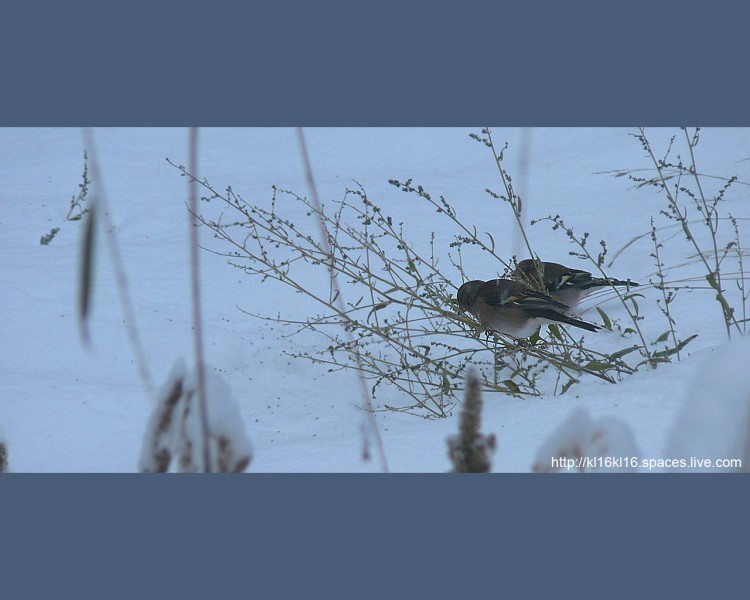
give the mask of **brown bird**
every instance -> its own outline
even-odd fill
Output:
[[[624,281],[611,278],[596,278],[586,271],[570,268],[558,263],[538,261],[541,268],[541,280],[545,287],[547,293],[570,307],[574,307],[586,296],[597,288],[616,286],[638,286],[639,284],[630,280]],[[537,264],[533,259],[526,259],[519,262],[514,274],[517,279],[528,285],[540,280]]]
[[[488,281],[475,280],[464,283],[459,289],[457,295],[459,306],[476,317],[482,326],[489,330],[519,338],[530,337],[543,323],[563,323],[594,332],[598,330],[598,326],[571,317],[562,313],[569,307],[519,282],[505,279],[495,279]]]

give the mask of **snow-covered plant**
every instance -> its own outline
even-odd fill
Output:
[[[174,463],[180,472],[203,472],[203,437],[197,401],[197,377],[194,369],[187,373],[184,360],[177,360],[167,380],[157,395],[153,411],[145,432],[139,464],[141,472],[167,472]],[[206,368],[206,389],[208,413],[209,472],[243,472],[252,460],[252,445],[245,432],[240,412],[232,397],[228,383],[214,370]]]
[[[566,420],[553,431],[539,448],[532,466],[532,472],[618,472],[637,471],[640,464],[640,453],[631,429],[624,421],[615,417],[605,417],[595,421],[586,409],[580,408],[573,411]]]

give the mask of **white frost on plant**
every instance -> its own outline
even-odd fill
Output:
[[[714,471],[721,472],[750,470],[750,338],[742,338],[715,350],[712,356],[701,364],[691,386],[690,391],[674,423],[666,442],[665,457],[684,461],[678,470],[698,472]],[[718,466],[716,461],[740,459],[742,465]],[[707,460],[712,461],[708,467]]]
[[[204,469],[203,434],[196,371],[188,371],[182,359],[178,359],[156,397],[155,406],[145,432],[139,465],[142,472],[166,472],[175,460],[180,471],[196,472]],[[246,434],[239,408],[233,400],[228,383],[208,365],[204,365],[210,464],[211,472],[239,472],[246,468],[252,457],[252,445]]]
[[[578,408],[546,439],[537,452],[532,468],[533,472],[617,472],[636,471],[640,454],[631,428],[619,418],[609,417],[594,420],[586,409]]]
[[[239,408],[232,398],[230,387],[226,380],[205,363],[205,377],[207,416],[210,444],[211,472],[222,472],[243,470],[251,460],[253,451],[252,445],[246,434]],[[182,463],[186,470],[192,470],[190,466],[203,466],[202,428],[198,392],[197,374],[194,369],[188,375],[185,381],[185,388],[191,401],[185,415],[183,443],[180,454]]]

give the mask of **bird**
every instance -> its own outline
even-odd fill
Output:
[[[624,281],[611,278],[598,278],[586,271],[571,268],[558,263],[538,261],[531,259],[525,259],[518,263],[514,275],[516,279],[528,285],[541,281],[544,285],[546,293],[570,307],[574,307],[586,296],[597,288],[616,286],[638,286],[639,284],[630,280]],[[541,277],[537,266],[537,262],[541,267]]]
[[[514,337],[519,339],[529,337],[544,323],[564,323],[595,333],[600,327],[569,316],[563,313],[570,307],[517,281],[505,279],[494,279],[489,281],[473,280],[462,284],[457,293],[459,307],[475,316],[479,322],[485,329]]]

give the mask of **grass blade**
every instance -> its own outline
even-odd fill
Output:
[[[92,198],[82,235],[79,268],[78,307],[78,317],[80,334],[84,343],[90,346],[90,340],[88,324],[92,305],[96,234],[96,206],[93,198]]]

